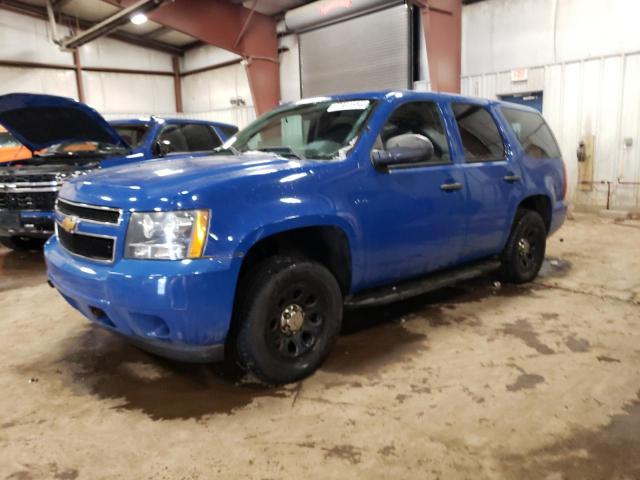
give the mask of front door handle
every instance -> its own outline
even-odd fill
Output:
[[[503,180],[509,183],[513,183],[517,182],[521,180],[521,176],[515,174],[511,174],[503,177]]]
[[[454,182],[456,183],[447,183],[440,185],[440,189],[444,191],[455,191],[460,190],[463,188],[463,184],[458,182]]]

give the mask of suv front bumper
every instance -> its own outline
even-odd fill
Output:
[[[236,283],[241,260],[211,258],[177,261],[163,261],[122,259],[112,264],[100,263],[76,256],[66,251],[53,236],[44,248],[49,280],[69,303],[91,321],[125,337],[142,348],[162,356],[183,361],[205,362],[222,360],[225,343],[232,315]]]

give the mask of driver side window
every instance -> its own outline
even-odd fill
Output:
[[[435,103],[431,102],[410,102],[399,106],[391,115],[381,130],[374,146],[375,149],[386,150],[390,139],[405,134],[414,134],[423,136],[430,140],[434,147],[434,153],[428,163],[450,163],[451,159],[447,138],[440,114]]]

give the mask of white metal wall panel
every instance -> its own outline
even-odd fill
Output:
[[[65,96],[77,99],[77,90],[74,70],[41,69],[39,68],[26,68],[0,67],[0,94],[23,92],[49,94]]]
[[[600,70],[599,75],[602,79],[602,84],[597,93],[600,104],[600,111],[597,129],[593,132],[596,136],[596,152],[594,166],[594,179],[599,180],[614,180],[617,176],[617,159],[620,148],[619,136],[620,108],[622,99],[623,81],[622,71],[624,63],[621,56],[604,59],[600,61]]]
[[[136,46],[116,40],[105,38],[100,38],[81,47],[80,50],[81,64],[86,67],[98,67],[132,69],[169,72],[173,71],[171,56],[165,53]]]
[[[181,60],[181,70],[184,71],[196,70],[202,68],[225,63],[233,60],[237,60],[241,58],[240,56],[229,51],[210,45],[207,45],[189,50],[184,55]]]
[[[410,46],[409,31],[410,27],[409,8],[403,4],[392,8],[358,17],[315,30],[300,34],[301,81],[302,93],[305,97],[352,91],[360,91],[384,89],[409,89]]]
[[[73,65],[73,58],[70,53],[61,51],[57,46],[48,40],[48,26],[46,22],[30,17],[3,10],[0,14],[0,59],[7,61],[16,61]],[[68,30],[60,26],[59,34],[67,34]]]
[[[640,159],[638,142],[640,141],[640,55],[630,55],[625,57],[624,82],[620,129],[621,149],[619,153],[618,179],[629,182],[636,181],[640,178]],[[630,204],[637,205],[638,199],[638,186],[620,185],[616,194],[616,204],[626,205]],[[624,138],[630,139],[634,143],[629,148],[624,145]]]
[[[184,110],[188,112],[206,112],[214,110],[227,109],[231,107],[231,99],[240,97],[249,105],[253,104],[247,77],[244,67],[240,63],[183,77],[182,82],[183,104]]]
[[[301,96],[301,90],[299,44],[297,35],[287,35],[279,38],[279,47],[283,47],[289,49],[283,52],[279,55],[280,63],[279,67],[280,77],[280,84],[281,98],[282,102],[287,102],[299,100]]]
[[[581,90],[575,87],[580,84],[582,72],[581,68],[582,64],[578,62],[565,65],[561,93],[562,97],[562,101],[560,110],[561,126],[558,140],[561,148],[567,158],[566,167],[568,178],[569,189],[571,194],[575,191],[577,183],[577,162],[575,151],[581,136],[579,129],[579,118],[581,102]]]
[[[86,103],[101,112],[117,113],[124,112],[146,112],[146,116],[158,112],[170,112],[175,111],[174,79],[169,76],[90,72],[83,72],[84,85],[85,89]]]
[[[640,16],[640,2],[635,0],[544,0],[491,0],[464,6],[462,16],[462,76],[504,71],[520,67],[540,66],[640,51],[640,37],[638,33],[637,20]]]

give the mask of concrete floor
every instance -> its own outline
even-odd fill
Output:
[[[581,215],[551,239],[542,278],[530,286],[496,285],[487,277],[387,308],[348,313],[336,350],[322,370],[302,383],[272,390],[238,385],[216,367],[183,365],[148,356],[119,339],[90,325],[45,284],[41,255],[0,252],[0,478],[23,480],[44,478],[67,479],[127,478],[131,479],[282,478],[377,478],[640,479],[640,222],[617,222]]]

